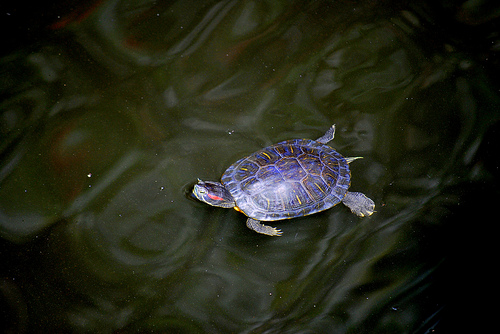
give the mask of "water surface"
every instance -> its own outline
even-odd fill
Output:
[[[430,7],[368,1],[305,2],[205,1],[149,2],[101,1],[69,11],[44,26],[43,39],[15,49],[1,58],[0,149],[0,233],[5,265],[0,286],[7,330],[17,332],[67,331],[71,332],[296,333],[423,333],[442,327],[442,317],[450,307],[448,282],[458,243],[450,243],[450,232],[476,200],[473,190],[496,196],[498,170],[491,142],[498,137],[499,99],[497,85],[484,59],[467,50],[467,42],[485,21],[486,26],[495,16],[468,17],[467,7],[443,8],[444,23]],[[320,214],[275,223],[284,235],[278,239],[257,234],[245,227],[245,217],[236,211],[209,207],[188,196],[196,179],[218,180],[226,168],[238,159],[268,145],[291,138],[318,138],[334,123],[338,127],[332,146],[346,156],[364,156],[351,164],[353,191],[362,191],[375,201],[377,212],[367,218],[358,218],[341,205]],[[461,27],[471,35],[449,34],[452,24]],[[499,50],[484,48],[483,54]]]

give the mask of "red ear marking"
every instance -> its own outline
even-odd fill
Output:
[[[223,198],[210,194],[208,194],[209,197],[214,200],[222,200],[220,201],[224,200]]]

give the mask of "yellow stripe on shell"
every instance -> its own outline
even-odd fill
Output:
[[[298,195],[296,195],[296,197],[299,203],[299,205],[302,205],[302,203]]]

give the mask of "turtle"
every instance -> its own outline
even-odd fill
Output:
[[[274,221],[309,215],[329,209],[341,202],[359,217],[369,216],[374,212],[375,202],[362,193],[349,191],[351,174],[349,164],[362,157],[344,157],[326,143],[334,139],[336,125],[332,125],[323,136],[315,140],[307,139],[294,139],[280,142],[262,149],[233,163],[223,174],[220,182],[198,180],[191,191],[195,198],[212,206],[227,208],[233,208],[247,216],[246,226],[256,232],[271,236],[282,236],[282,230],[266,225],[262,222]]]

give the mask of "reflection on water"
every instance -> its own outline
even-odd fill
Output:
[[[480,156],[485,134],[498,124],[499,101],[482,66],[445,38],[430,45],[432,16],[425,8],[375,5],[371,2],[275,2],[231,1],[158,3],[103,1],[76,11],[51,24],[47,40],[2,57],[1,104],[0,233],[6,260],[0,292],[8,314],[5,329],[17,332],[45,331],[51,329],[72,331],[233,332],[374,332],[387,333],[424,332],[437,326],[448,303],[441,290],[447,250],[443,241],[470,186],[493,180],[493,167]],[[364,156],[352,166],[352,190],[362,190],[377,203],[377,213],[360,220],[341,205],[325,212],[275,224],[285,232],[282,238],[269,238],[246,229],[244,216],[237,212],[209,207],[187,196],[197,178],[216,180],[232,162],[262,147],[290,138],[317,138],[333,123],[338,124],[334,146],[347,156]]]

